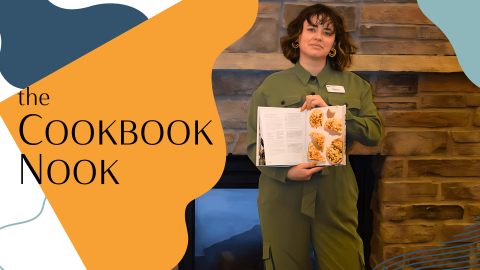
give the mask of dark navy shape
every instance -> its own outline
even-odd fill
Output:
[[[46,0],[0,0],[0,32],[2,43],[0,51],[0,72],[11,85],[23,89],[45,77],[118,36],[148,19],[143,13],[131,7],[118,4],[103,4],[80,9],[71,10],[59,8]]]

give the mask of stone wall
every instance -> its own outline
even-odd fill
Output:
[[[463,73],[419,73],[397,74],[388,73],[376,77],[376,81],[372,81],[376,96],[374,100],[385,128],[385,135],[379,153],[385,158],[378,158],[379,164],[373,164],[379,167],[375,192],[371,207],[374,212],[374,236],[372,240],[372,254],[370,261],[372,266],[401,254],[427,249],[438,248],[437,244],[475,236],[475,232],[467,236],[453,237],[455,235],[472,231],[462,229],[476,223],[471,221],[480,214],[480,122],[476,119],[480,117],[479,88],[472,84]],[[474,238],[464,242],[471,243],[479,240]],[[417,261],[407,261],[412,264]],[[466,265],[454,265],[458,267]]]
[[[404,253],[433,248],[439,243],[452,240],[456,234],[468,232],[463,227],[474,224],[473,218],[480,215],[480,89],[470,82],[463,72],[450,72],[458,65],[453,48],[444,34],[423,15],[415,0],[318,0],[309,2],[289,1],[260,1],[257,20],[248,33],[224,51],[214,67],[212,79],[216,103],[224,130],[228,154],[246,155],[246,123],[251,94],[267,76],[290,65],[287,60],[281,60],[279,38],[286,34],[286,26],[304,6],[320,2],[333,7],[346,17],[347,26],[359,49],[355,59],[357,63],[367,61],[369,55],[382,55],[396,63],[385,68],[370,69],[368,63],[357,65],[352,70],[370,82],[375,95],[374,100],[383,123],[385,135],[379,147],[366,147],[356,143],[350,154],[378,155],[376,164],[377,180],[372,206],[374,213],[374,236],[372,240],[372,255],[369,260],[372,267],[388,259]],[[418,57],[429,56],[426,67],[416,69],[416,60],[412,56]],[[265,61],[266,57],[279,60]],[[469,243],[480,240],[473,239],[465,242]]]

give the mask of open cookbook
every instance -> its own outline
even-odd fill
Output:
[[[345,141],[346,133],[346,126],[345,122],[346,106],[340,106],[318,107],[311,110],[305,110],[302,112],[297,108],[258,107],[257,122],[257,143],[256,166],[294,166],[300,163],[311,162],[317,162],[317,166],[346,165]]]

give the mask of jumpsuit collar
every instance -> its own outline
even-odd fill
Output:
[[[322,70],[316,77],[320,87],[324,87],[327,82],[333,74],[333,70],[330,65],[329,60],[328,58],[327,58],[325,66]],[[311,74],[301,66],[299,61],[297,61],[297,62],[293,69],[295,73],[300,80],[304,85],[307,85],[311,76]]]

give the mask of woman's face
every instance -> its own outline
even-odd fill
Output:
[[[333,24],[331,24],[327,21],[324,25],[320,25],[320,21],[323,19],[320,15],[318,18],[314,15],[311,19],[312,23],[319,22],[315,25],[310,25],[306,19],[303,25],[303,30],[298,39],[299,46],[300,52],[300,58],[309,58],[312,60],[319,60],[326,57],[330,51],[333,46],[335,39],[335,34],[333,34]]]

